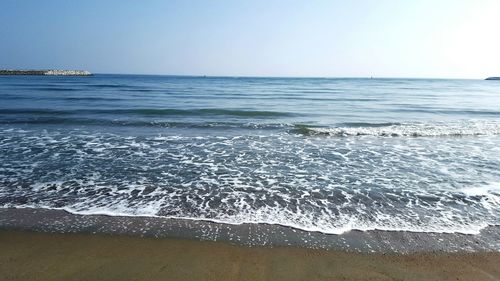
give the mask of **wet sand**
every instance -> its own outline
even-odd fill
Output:
[[[339,235],[335,235],[318,232],[310,232],[285,226],[264,224],[247,224],[235,225],[193,220],[164,218],[158,217],[132,217],[97,215],[79,215],[60,210],[18,208],[0,209],[0,229],[9,230],[18,230],[57,233],[103,234],[147,237],[154,238],[169,238],[224,242],[232,244],[247,246],[287,246],[338,251],[346,251],[368,253],[388,253],[409,254],[421,252],[500,252],[500,226],[492,226],[484,229],[480,234],[472,235],[456,233],[429,233],[375,230],[365,231],[352,230]]]
[[[442,252],[407,254],[373,254],[289,247],[252,247],[233,245],[222,242],[199,241],[182,239],[150,238],[114,235],[66,234],[40,233],[22,231],[0,230],[0,272],[2,280],[500,280],[500,253],[446,253]]]

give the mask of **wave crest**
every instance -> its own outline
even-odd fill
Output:
[[[496,135],[500,135],[500,123],[493,121],[462,121],[464,122],[446,123],[389,123],[381,124],[373,123],[357,124],[357,126],[343,126],[330,128],[314,127],[310,127],[306,125],[299,124],[294,126],[293,132],[306,135],[321,135],[338,137],[359,136],[403,137],[445,137],[450,136],[454,137],[469,136]]]

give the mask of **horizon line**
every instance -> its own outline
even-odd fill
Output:
[[[439,77],[411,76],[295,76],[279,75],[275,76],[271,75],[265,75],[261,76],[257,75],[220,75],[198,74],[177,74],[143,73],[125,73],[95,72],[89,71],[95,75],[127,75],[160,76],[183,77],[195,77],[218,78],[271,78],[294,79],[364,79],[425,79],[448,80],[484,80],[490,77],[495,77],[493,76],[487,76],[483,78],[457,77]],[[10,69],[5,68],[0,70],[13,70],[24,71],[28,70],[32,71],[43,70],[68,70],[70,69],[56,68],[50,68],[30,69],[26,68]]]
[[[484,80],[490,76],[483,78],[463,78],[456,77],[452,78],[440,77],[422,77],[414,76],[416,77],[403,76],[399,77],[383,76],[269,76],[247,75],[214,75],[192,74],[167,74],[145,73],[107,73],[91,72],[92,74],[97,75],[117,75],[158,76],[182,77],[215,78],[271,78],[294,79],[424,79],[447,80]]]

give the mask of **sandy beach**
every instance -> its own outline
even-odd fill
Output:
[[[287,247],[276,247],[272,248],[236,246],[227,243],[174,239],[163,239],[105,235],[73,234],[54,234],[1,230],[0,235],[0,270],[3,280],[500,280],[500,253],[475,253],[471,254],[447,253],[424,253],[407,255],[389,254],[366,254]]]

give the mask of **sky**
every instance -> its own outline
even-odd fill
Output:
[[[395,0],[355,0],[351,1],[293,0],[186,0],[174,1],[94,0],[78,1],[56,0],[0,0],[0,68],[17,69],[82,69],[97,73],[160,74],[179,75],[335,77],[370,77],[477,78],[500,75],[500,0],[423,0],[417,1]]]

